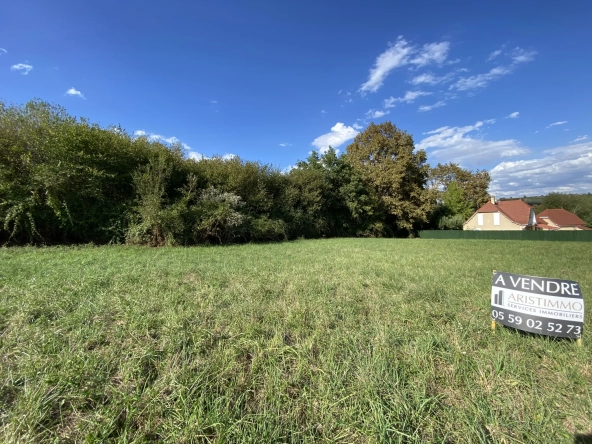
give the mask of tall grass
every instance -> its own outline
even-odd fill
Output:
[[[0,249],[0,441],[5,442],[356,442],[571,442],[575,434],[592,433],[592,346],[586,321],[582,348],[570,341],[523,335],[509,329],[490,330],[489,304],[492,269],[580,281],[589,314],[592,303],[592,253],[586,243],[381,239],[333,239],[275,244],[204,248],[89,247]]]

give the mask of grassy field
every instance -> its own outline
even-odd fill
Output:
[[[159,248],[106,247],[0,249],[0,442],[334,442],[355,443],[402,442],[573,442],[575,434],[592,434],[592,312],[592,251],[587,243],[385,239],[333,239],[276,244],[207,248]],[[588,312],[581,349],[575,342],[523,335],[506,328],[491,332],[489,311],[491,278],[492,269],[580,281]]]

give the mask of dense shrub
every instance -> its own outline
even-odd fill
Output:
[[[465,221],[465,217],[459,214],[455,214],[457,215],[445,216],[441,217],[439,221],[438,227],[439,229],[454,230],[463,230],[463,225]]]

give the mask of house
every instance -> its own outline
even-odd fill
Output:
[[[586,223],[576,215],[564,209],[546,209],[537,216],[537,224],[539,229],[556,230],[590,230],[590,228],[585,227]]]
[[[554,225],[547,224],[546,220],[537,215],[536,218],[537,225],[537,229],[542,230],[556,231],[560,228]]]
[[[531,206],[520,199],[506,200],[496,202],[495,197],[491,196],[489,201],[477,210],[463,225],[463,230],[532,230],[536,229],[536,220],[534,211]]]

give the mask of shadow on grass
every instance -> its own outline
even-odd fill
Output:
[[[578,434],[574,436],[574,444],[592,444],[592,434]]]

